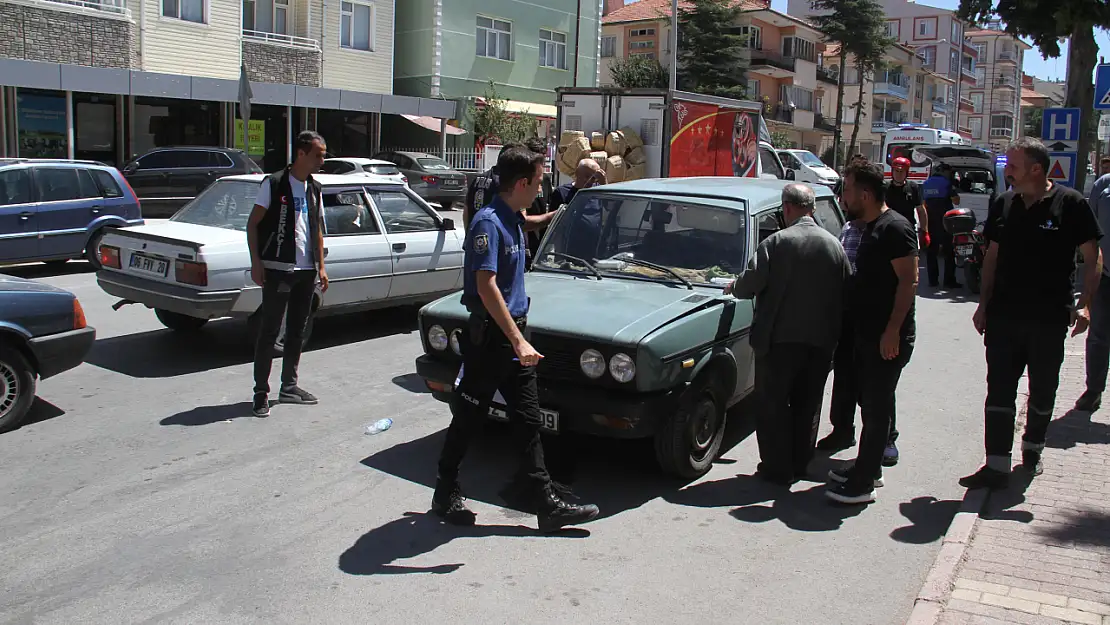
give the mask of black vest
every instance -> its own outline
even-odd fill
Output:
[[[278,270],[291,271],[295,268],[296,258],[295,224],[296,215],[289,178],[290,167],[286,167],[284,171],[269,175],[264,182],[270,185],[270,203],[264,216],[257,227],[261,249],[260,255],[265,268]],[[320,202],[322,186],[309,175],[306,187],[306,199],[308,211],[308,243],[313,247],[312,254],[314,266],[321,251],[315,249],[318,233],[322,232],[322,215]]]

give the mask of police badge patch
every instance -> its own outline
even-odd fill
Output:
[[[489,244],[489,239],[488,234],[479,234],[474,237],[474,251],[479,254],[484,253],[488,250]]]

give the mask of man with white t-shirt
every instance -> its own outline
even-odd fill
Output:
[[[262,321],[255,349],[254,372],[255,381],[252,411],[256,417],[269,416],[269,384],[274,346],[284,317],[286,328],[279,403],[316,404],[318,398],[297,386],[297,369],[301,353],[304,331],[311,309],[317,278],[323,292],[329,288],[323,253],[322,186],[311,177],[322,166],[326,153],[325,140],[315,131],[302,131],[295,140],[295,161],[281,172],[270,175],[262,182],[247,227],[248,246],[251,253],[251,279],[263,288]]]

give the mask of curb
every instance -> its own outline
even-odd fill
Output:
[[[945,604],[951,593],[960,565],[963,561],[977,526],[979,515],[988,500],[988,491],[984,489],[966,490],[960,509],[955,516],[942,541],[942,547],[928,573],[921,589],[916,597],[912,611],[907,621],[907,625],[936,625]]]

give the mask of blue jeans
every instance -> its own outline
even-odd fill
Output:
[[[1108,366],[1110,366],[1110,276],[1102,274],[1098,290],[1091,302],[1090,310],[1091,314],[1091,322],[1086,341],[1086,388],[1089,393],[1099,395],[1104,392],[1106,385]]]

